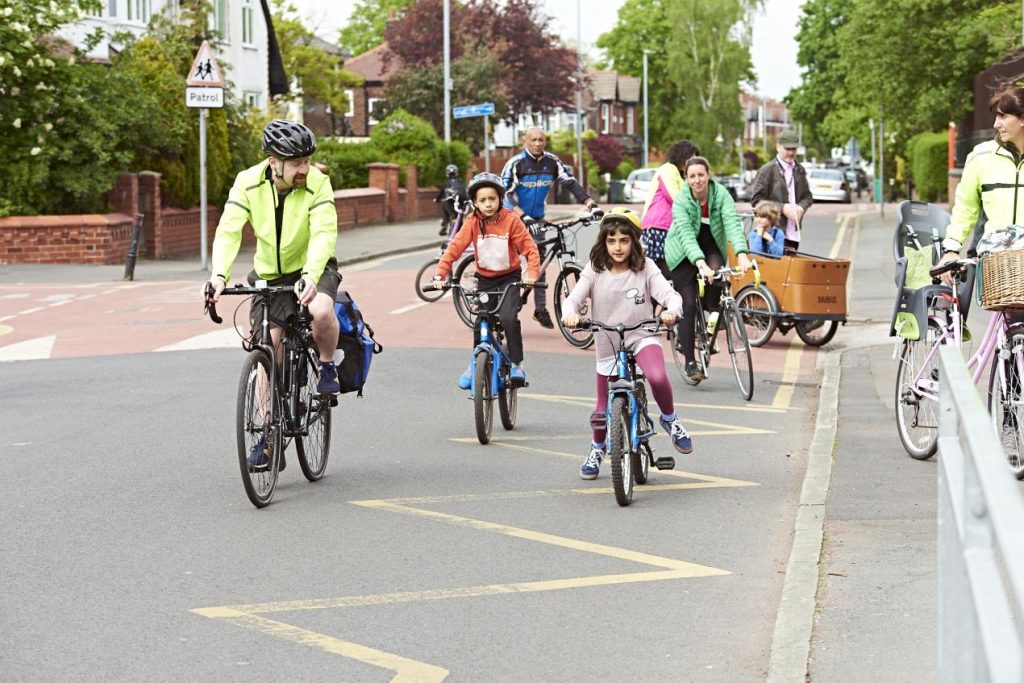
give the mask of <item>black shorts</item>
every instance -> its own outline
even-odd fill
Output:
[[[342,277],[339,271],[336,258],[330,257],[326,264],[323,272],[317,284],[317,291],[328,295],[331,299],[335,301]],[[294,295],[280,295],[272,298],[270,310],[270,316],[272,320],[285,321],[291,316],[298,313],[298,301]],[[301,279],[301,272],[285,275],[268,281],[269,286],[293,285]],[[262,319],[263,313],[263,306],[262,301],[254,299],[250,312],[250,322],[254,329]],[[259,277],[255,271],[251,271],[247,278],[248,284],[253,285]]]

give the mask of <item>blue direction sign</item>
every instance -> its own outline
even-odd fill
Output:
[[[488,115],[493,115],[495,111],[494,103],[485,103],[456,107],[453,110],[453,117],[457,119]]]

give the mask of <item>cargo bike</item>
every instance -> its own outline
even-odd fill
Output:
[[[850,269],[850,260],[829,258],[796,251],[777,256],[753,252],[749,255],[757,262],[761,287],[756,287],[753,271],[732,280],[731,285],[739,311],[744,321],[750,346],[759,347],[768,342],[776,331],[784,335],[793,329],[805,344],[816,347],[826,344],[833,338],[839,325],[847,323],[847,308],[846,285]],[[744,223],[748,225],[753,215],[744,214]],[[731,264],[735,263],[735,257],[730,247],[729,259]]]

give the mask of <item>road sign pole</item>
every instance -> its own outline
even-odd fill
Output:
[[[207,222],[207,188],[206,175],[207,171],[206,144],[206,121],[208,110],[202,107],[199,111],[199,127],[200,199],[200,235],[201,267],[204,271],[208,269]]]
[[[489,116],[485,114],[483,118],[484,122],[484,153],[485,171],[490,172],[489,136]]]

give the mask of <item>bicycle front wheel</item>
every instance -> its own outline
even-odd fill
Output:
[[[753,367],[750,344],[746,334],[745,326],[733,304],[723,308],[722,314],[725,318],[728,350],[741,396],[747,401],[751,400],[754,389]]]
[[[434,258],[421,266],[416,275],[415,280],[415,290],[418,297],[422,300],[428,302],[433,302],[438,300],[444,296],[447,291],[443,289],[439,289],[428,291],[424,291],[424,287],[431,287],[433,283],[433,277],[436,272],[436,268],[440,258]]]
[[[311,358],[304,352],[299,361],[305,365],[299,377],[306,376],[306,383],[299,387],[299,429],[304,435],[297,436],[295,440],[299,463],[304,476],[311,482],[319,480],[324,474],[327,464],[330,446],[331,428],[331,396],[317,394],[317,375]]]
[[[760,347],[769,341],[775,330],[777,323],[775,316],[778,312],[778,306],[771,292],[765,288],[756,288],[750,287],[741,291],[736,300],[736,305],[745,326],[748,339],[752,347]]]
[[[685,357],[679,352],[674,349],[673,353],[676,360],[677,368],[681,368],[680,373],[685,383],[692,386],[698,385],[702,380],[708,376],[708,366],[710,355],[709,341],[706,331],[705,314],[699,304],[693,323],[694,327],[694,357],[702,379],[692,379],[685,373]]]
[[[475,257],[468,255],[458,264],[454,272],[454,282],[461,285],[461,289],[454,290],[452,297],[456,312],[464,324],[472,329],[475,325],[474,316],[470,310],[465,291],[475,291],[476,283]]]
[[[271,380],[271,360],[263,350],[253,350],[247,355],[243,365],[238,389],[236,419],[236,429],[238,457],[244,489],[251,503],[258,508],[266,506],[272,499],[278,478],[278,469],[283,446],[283,436],[280,422],[282,414],[280,395]]]
[[[1009,340],[1011,352],[1007,359],[1001,361],[997,356],[992,365],[988,390],[989,408],[996,431],[1000,437],[1009,467],[1018,480],[1024,479],[1024,463],[1021,456],[1024,445],[1020,426],[1024,416],[1024,408],[1021,404],[1021,386],[1024,360],[1021,346],[1024,342],[1024,335],[1015,335]]]
[[[570,263],[565,266],[555,280],[555,293],[553,299],[557,325],[561,333],[568,343],[577,348],[587,348],[593,344],[593,330],[569,329],[562,324],[562,317],[565,310],[565,302],[572,290],[579,281],[583,270],[576,264]],[[587,311],[580,311],[580,315],[586,315]]]
[[[632,468],[631,448],[629,428],[630,416],[628,404],[625,396],[618,395],[613,398],[610,410],[607,438],[607,457],[609,458],[612,472],[613,487],[617,503],[621,506],[628,506],[631,502],[633,493],[634,479]]]
[[[937,364],[937,354],[932,352],[940,333],[937,325],[930,322],[925,338],[921,340],[903,340],[896,377],[895,403],[897,427],[901,442],[908,454],[914,459],[926,460],[936,453],[938,434],[938,402],[939,372]]]
[[[492,358],[488,351],[482,349],[476,352],[475,371],[473,381],[473,394],[475,423],[478,439],[481,444],[488,444],[491,437],[493,422],[493,409],[494,397],[491,392],[490,382],[492,367]]]

